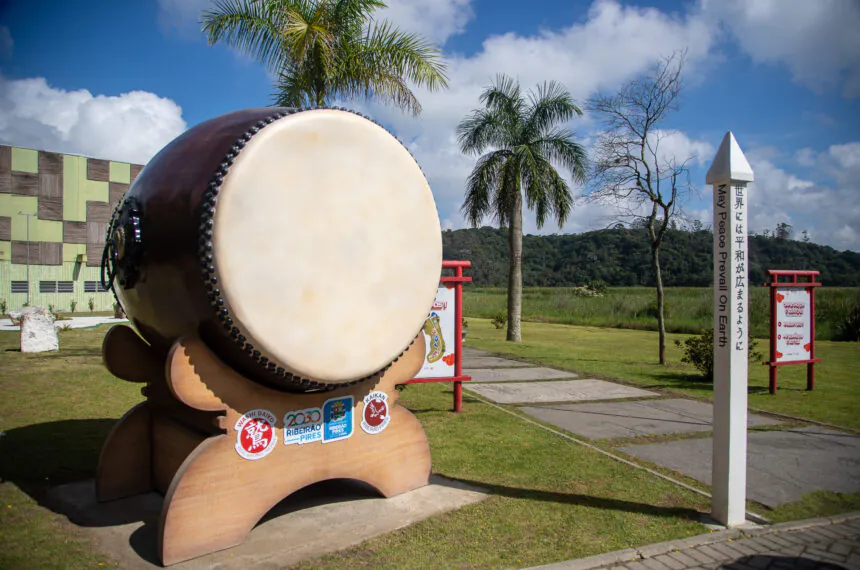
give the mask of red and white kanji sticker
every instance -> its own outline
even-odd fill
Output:
[[[239,418],[234,427],[237,432],[237,441],[235,447],[238,454],[245,459],[254,460],[263,458],[273,450],[277,441],[275,430],[276,419],[273,413],[264,409],[255,409],[245,413]]]

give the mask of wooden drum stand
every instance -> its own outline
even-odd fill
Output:
[[[341,478],[357,479],[373,486],[386,498],[427,485],[431,467],[429,447],[423,428],[413,414],[398,404],[395,385],[415,376],[424,360],[424,337],[420,333],[411,347],[389,369],[373,380],[338,390],[303,394],[282,392],[262,386],[236,373],[196,338],[179,338],[166,356],[154,352],[130,327],[116,326],[107,333],[102,349],[107,370],[123,380],[147,384],[142,391],[147,399],[127,412],[110,432],[100,455],[96,484],[97,500],[107,501],[155,490],[165,495],[157,532],[157,551],[163,565],[169,565],[240,544],[261,517],[286,496],[317,481]]]

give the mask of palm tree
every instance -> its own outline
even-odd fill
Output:
[[[409,84],[435,90],[447,87],[446,68],[438,48],[418,36],[397,30],[385,21],[374,21],[372,12],[387,5],[380,0],[216,0],[214,9],[204,11],[201,24],[211,46],[221,41],[258,59],[277,77],[275,103],[282,106],[324,106],[338,98],[373,97],[418,115],[422,108]]]
[[[472,226],[476,227],[486,215],[492,215],[501,227],[508,227],[509,253],[508,313],[507,340],[521,342],[522,276],[522,215],[523,195],[529,209],[534,210],[538,228],[542,227],[548,216],[553,216],[561,227],[569,215],[573,202],[568,184],[555,168],[553,162],[570,171],[573,181],[583,184],[586,176],[585,153],[582,147],[573,141],[573,133],[562,125],[582,113],[566,90],[556,82],[543,83],[524,97],[518,82],[504,75],[499,75],[494,83],[481,94],[480,101],[485,108],[475,110],[459,123],[457,131],[461,152],[480,156],[486,149],[493,149],[480,157],[467,182],[466,195],[462,208]]]

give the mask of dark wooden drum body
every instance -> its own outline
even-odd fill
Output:
[[[382,127],[354,113],[336,109],[297,110],[264,108],[236,112],[199,124],[170,143],[146,165],[115,212],[109,230],[102,270],[134,326],[154,348],[165,351],[180,336],[198,335],[227,363],[254,380],[289,390],[333,388],[374,377],[394,361],[417,335],[433,302],[441,264],[441,235],[437,211],[427,181],[407,150]]]

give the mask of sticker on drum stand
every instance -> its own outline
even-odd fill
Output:
[[[284,443],[285,445],[310,443],[323,440],[323,431],[322,410],[317,407],[300,410],[292,411],[285,414],[284,419]]]
[[[373,434],[379,433],[385,429],[390,422],[390,412],[388,402],[388,396],[385,392],[379,391],[373,391],[364,397],[364,406],[362,416],[361,427],[366,433]]]
[[[277,439],[274,428],[276,419],[273,413],[264,409],[254,409],[243,414],[236,423],[233,429],[237,431],[237,441],[235,448],[238,454],[245,459],[252,460],[262,459],[274,449]]]
[[[348,438],[352,436],[353,432],[353,409],[354,401],[352,395],[328,400],[323,404],[323,434],[322,439],[323,443],[328,443]]]

